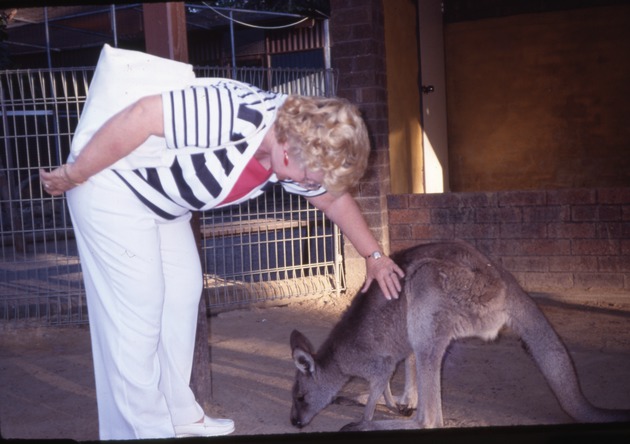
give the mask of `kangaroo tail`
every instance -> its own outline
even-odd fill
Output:
[[[515,283],[510,290],[515,297],[510,297],[510,301],[508,326],[514,330],[524,341],[530,353],[540,369],[563,409],[578,422],[613,422],[630,421],[630,410],[618,410],[604,409],[593,406],[582,393],[573,362],[565,346],[549,322],[531,298]]]

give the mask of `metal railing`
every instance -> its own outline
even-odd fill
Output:
[[[43,194],[37,170],[61,164],[67,158],[73,133],[86,98],[93,68],[67,69],[0,71],[0,320],[15,323],[35,323],[62,324],[87,322],[87,312],[79,259],[65,199]],[[284,192],[280,186],[258,198],[239,205],[201,215],[202,255],[207,306],[211,310],[221,310],[262,301],[340,292],[345,285],[341,254],[341,236],[337,227],[304,200]],[[334,74],[330,71],[247,68],[230,69],[202,67],[196,69],[198,77],[233,77],[266,89],[291,94],[334,95]]]

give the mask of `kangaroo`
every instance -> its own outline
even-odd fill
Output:
[[[342,430],[379,430],[442,427],[441,368],[445,352],[452,341],[460,338],[477,337],[487,340],[494,340],[504,326],[511,328],[522,340],[543,374],[562,407],[571,417],[580,422],[610,422],[630,420],[630,410],[612,410],[595,407],[583,395],[570,355],[551,325],[532,299],[520,286],[512,275],[463,240],[415,246],[391,256],[406,273],[401,294],[397,300],[388,301],[384,298],[378,285],[371,286],[367,293],[357,295],[317,352],[307,338],[297,330],[292,331],[290,342],[294,362],[297,368],[292,394],[291,423],[301,429],[330,403],[343,386],[354,376],[369,381],[369,393],[362,421],[348,425]],[[415,357],[415,378],[408,378],[417,388],[417,411],[412,419],[372,421],[377,400],[384,394],[388,405],[393,402],[388,385],[398,362]]]

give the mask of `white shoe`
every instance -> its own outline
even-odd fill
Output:
[[[217,419],[204,416],[204,421],[199,423],[195,423],[184,425],[174,426],[175,433],[177,438],[184,437],[206,437],[227,435],[233,432],[235,429],[233,420],[227,419]]]

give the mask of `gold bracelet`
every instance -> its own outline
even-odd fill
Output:
[[[62,169],[65,179],[74,186],[79,186],[83,184],[84,182],[77,183],[70,178],[68,173],[67,170],[67,164],[63,164],[62,167]]]

